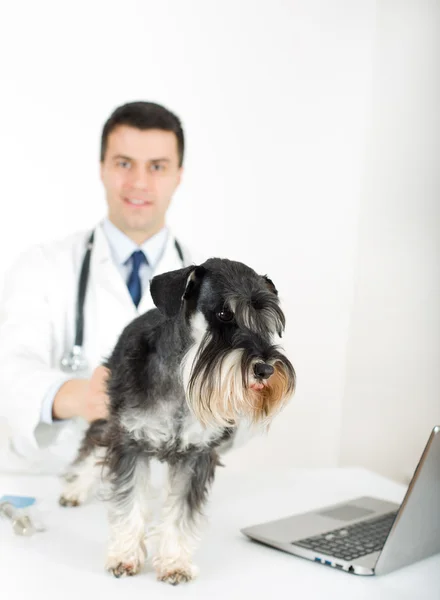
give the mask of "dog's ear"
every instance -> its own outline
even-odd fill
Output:
[[[159,275],[153,278],[150,283],[150,290],[153,301],[157,308],[167,317],[176,316],[180,310],[183,300],[191,300],[194,296],[199,287],[205,271],[203,267],[193,265],[192,266],[169,272]]]
[[[275,286],[272,280],[266,275],[264,275],[263,278],[264,279],[268,289],[277,296],[278,296],[278,291]]]

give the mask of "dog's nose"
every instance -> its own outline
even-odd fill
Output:
[[[256,377],[260,379],[268,379],[274,372],[274,367],[268,364],[264,363],[256,363],[254,366],[254,372]]]

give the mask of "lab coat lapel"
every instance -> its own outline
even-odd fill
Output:
[[[102,228],[98,226],[95,231],[95,240],[91,260],[89,286],[86,299],[86,312],[85,345],[89,356],[93,362],[98,363],[108,356],[124,327],[138,315],[126,285],[121,275],[113,261],[108,243]]]
[[[121,304],[131,308],[133,304],[127,287],[113,260],[108,242],[102,229],[99,225],[95,231],[95,240],[92,254],[91,269],[91,276],[102,289],[109,291],[118,301]]]
[[[163,254],[157,265],[152,277],[170,271],[182,268],[182,263],[175,247],[175,239],[171,232],[168,236]],[[149,290],[144,290],[139,306],[139,313],[142,313],[155,307],[150,294]]]

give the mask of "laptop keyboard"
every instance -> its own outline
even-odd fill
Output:
[[[396,511],[381,516],[338,529],[330,531],[321,535],[293,542],[291,544],[312,550],[317,553],[323,553],[329,556],[349,561],[382,549],[397,514]]]

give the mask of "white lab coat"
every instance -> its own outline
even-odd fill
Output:
[[[79,418],[48,425],[40,422],[42,403],[49,388],[58,381],[75,377],[60,370],[60,361],[65,352],[71,349],[74,340],[76,300],[79,274],[90,232],[81,232],[61,241],[35,247],[24,254],[7,276],[0,305],[0,470],[53,473],[62,470],[74,457],[87,424]],[[97,227],[91,259],[88,285],[84,311],[84,350],[88,363],[88,372],[76,376],[87,377],[110,353],[124,327],[139,314],[154,307],[149,291],[143,294],[138,310],[134,306],[126,285],[112,259],[107,241],[101,227]],[[166,249],[153,275],[181,268],[182,262],[176,250],[173,236],[169,234]],[[183,248],[185,266],[192,262],[187,250]]]

